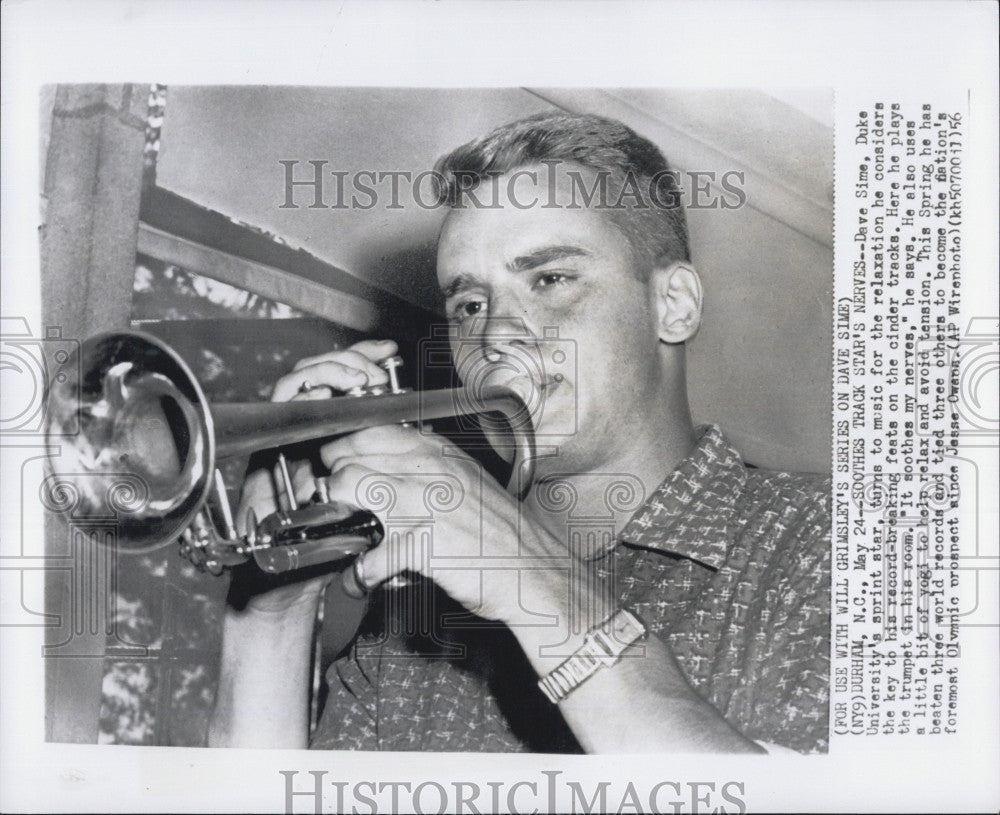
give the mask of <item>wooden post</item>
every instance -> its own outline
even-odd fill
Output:
[[[138,85],[62,85],[56,89],[44,176],[41,239],[41,269],[43,322],[46,327],[59,327],[62,338],[81,339],[99,331],[129,327],[142,182],[144,134],[149,87]],[[46,520],[46,554],[65,568],[50,568],[46,582],[46,612],[58,617],[59,624],[46,632],[46,694],[47,738],[53,742],[97,742],[106,638],[112,623],[108,593],[113,589],[114,557],[96,555],[93,547],[80,545],[81,536],[88,534],[63,517],[49,513]]]

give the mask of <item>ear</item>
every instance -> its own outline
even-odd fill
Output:
[[[692,338],[699,328],[702,314],[703,294],[700,278],[692,266],[681,261],[666,267],[652,269],[650,280],[651,294],[654,299],[659,337],[664,342],[672,344],[682,343]]]

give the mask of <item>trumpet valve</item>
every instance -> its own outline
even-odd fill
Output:
[[[402,358],[397,355],[381,360],[379,364],[388,374],[388,383],[380,385],[357,386],[348,390],[345,395],[356,397],[369,396],[378,396],[386,394],[399,394],[407,392],[406,388],[401,388],[399,384],[398,370],[403,364]]]
[[[206,571],[217,576],[223,573],[225,565],[215,556],[220,540],[206,511],[202,508],[194,517],[193,521],[182,533],[180,541],[180,554],[187,559],[201,571]]]
[[[396,355],[386,358],[380,362],[380,366],[387,372],[389,379],[389,392],[396,394],[403,393],[405,390],[400,387],[398,377],[398,369],[403,366],[403,361],[400,356]]]
[[[218,576],[224,573],[226,569],[246,562],[254,546],[246,536],[240,536],[224,538],[219,533],[207,509],[201,508],[194,517],[191,524],[182,531],[179,541],[179,554],[187,559],[200,571]]]

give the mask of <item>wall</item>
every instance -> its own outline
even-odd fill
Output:
[[[168,92],[157,183],[204,205],[270,231],[357,276],[432,309],[439,306],[433,271],[434,246],[442,212],[414,206],[404,186],[399,209],[312,209],[312,192],[303,188],[294,192],[298,208],[285,208],[285,160],[297,160],[296,177],[310,177],[309,160],[326,160],[325,171],[424,171],[447,150],[506,121],[557,106],[618,116],[657,143],[680,169],[746,171],[748,205],[738,210],[706,210],[689,212],[694,259],[705,281],[707,306],[703,330],[690,346],[691,397],[697,420],[720,422],[750,461],[765,466],[812,470],[829,470],[832,241],[832,131],[824,112],[833,109],[829,92],[693,91],[524,89],[461,90],[171,87]],[[323,195],[333,201],[337,191],[326,185]]]

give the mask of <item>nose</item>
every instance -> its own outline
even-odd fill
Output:
[[[496,345],[521,345],[533,343],[536,337],[524,319],[517,317],[500,317],[490,316],[476,320],[473,329],[473,336],[485,351]]]
[[[483,318],[475,328],[475,339],[473,343],[474,353],[490,367],[501,365],[508,368],[513,358],[531,356],[537,345],[535,336],[524,319],[513,316],[491,316]]]
[[[460,379],[468,386],[500,375],[513,376],[531,373],[536,367],[537,339],[529,323],[515,312],[500,312],[495,302],[491,300],[489,315],[476,318],[466,324],[463,340],[455,350],[455,362]]]
[[[534,345],[537,335],[531,322],[527,309],[520,303],[518,298],[514,293],[494,290],[491,294],[487,315],[474,321],[472,329],[484,353],[494,346],[513,345]]]

